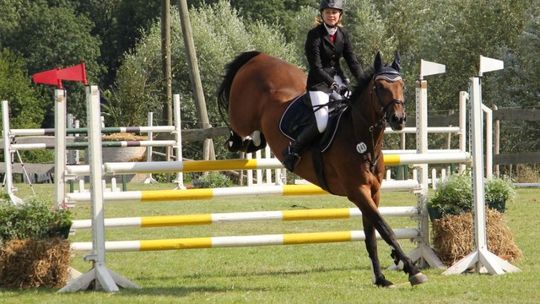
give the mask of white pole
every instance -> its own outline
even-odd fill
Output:
[[[182,163],[183,159],[182,146],[181,121],[180,94],[173,94],[174,114],[174,118],[175,136],[176,144],[175,148],[176,152],[176,161]],[[176,180],[177,184],[177,189],[186,189],[185,184],[184,186],[183,172],[177,172]]]
[[[428,185],[429,173],[427,164],[423,164],[417,167],[420,171],[418,178],[418,182],[420,186],[420,190],[417,196],[418,203],[417,203],[420,214],[418,221],[418,229],[420,233],[420,239],[416,248],[410,254],[410,258],[414,261],[418,261],[421,266],[428,266],[439,268],[444,268],[444,266],[430,246],[429,227],[429,218],[427,208],[429,186]],[[427,106],[428,102],[427,95],[427,81],[423,80],[421,74],[416,87],[416,143],[417,153],[424,154],[428,152],[428,123]],[[436,64],[437,71],[432,71],[440,73],[443,66]]]
[[[416,146],[418,154],[422,154],[427,153],[428,147],[428,120],[427,113],[428,109],[427,102],[427,81],[423,80],[418,80],[416,90]],[[419,206],[418,206],[421,211],[422,216],[419,221],[419,229],[421,233],[423,243],[429,246],[429,220],[427,214],[428,177],[428,164],[423,164],[418,166],[419,172],[418,179],[421,189],[418,200]]]
[[[100,104],[99,91],[97,86],[87,86],[86,92],[88,131],[89,149],[89,161],[91,172],[92,225],[92,253],[84,258],[93,262],[93,269],[74,280],[60,290],[60,292],[71,292],[90,288],[92,282],[95,281],[94,288],[101,288],[105,291],[110,292],[115,292],[119,291],[118,285],[127,288],[140,288],[126,279],[106,268],[105,261],[105,236],[104,215],[103,200],[101,135],[100,112]]]
[[[272,171],[271,169],[267,169],[265,170],[266,176],[266,182],[267,184],[271,184],[273,183],[272,178]],[[266,144],[265,151],[265,159],[271,159],[272,157],[270,147],[267,145]],[[277,177],[276,175],[276,179],[277,181]]]
[[[467,148],[466,146],[467,140],[466,126],[467,120],[467,115],[466,111],[467,107],[467,101],[469,98],[469,94],[464,91],[460,91],[459,96],[459,127],[460,131],[459,136],[459,148],[462,152],[466,152]],[[466,164],[460,164],[459,169],[460,173],[465,172],[466,168]]]
[[[146,161],[148,162],[152,162],[153,148],[151,145],[147,147],[146,152]],[[153,128],[153,112],[148,112],[147,115],[147,126],[151,128],[152,126]],[[147,184],[151,183],[156,181],[152,178],[152,173],[148,173],[146,179],[145,177],[144,183]],[[148,140],[151,141],[153,140],[153,131],[148,131],[147,134]]]
[[[256,172],[256,177],[257,185],[262,185],[263,183],[263,173],[261,169],[257,169]],[[255,157],[258,161],[259,160],[262,158],[261,155],[261,150],[257,150],[255,153]]]
[[[66,118],[67,100],[66,91],[62,89],[55,89],[55,163],[54,175],[55,187],[55,193],[56,203],[59,208],[64,208],[66,203],[65,192],[65,186],[66,164],[67,161],[66,156],[66,143],[65,139],[66,135]]]
[[[14,191],[12,171],[12,167],[11,142],[9,118],[9,109],[7,100],[2,100],[2,113],[3,129],[4,151],[5,173],[5,190],[13,204],[17,205],[22,203],[21,199],[15,196]]]
[[[485,177],[490,180],[493,176],[493,119],[492,110],[488,107],[482,104],[482,110],[485,114],[485,132],[486,137],[485,142],[485,166],[486,164]]]
[[[519,269],[489,251],[487,247],[485,210],[484,185],[483,141],[482,114],[482,105],[480,79],[477,77],[470,78],[471,84],[471,93],[470,97],[472,120],[472,147],[473,169],[474,229],[474,235],[476,247],[473,252],[468,255],[446,270],[443,274],[458,274],[464,272],[471,267],[475,268],[476,272],[480,273],[485,268],[489,274],[503,274],[506,272],[515,272],[520,271]]]

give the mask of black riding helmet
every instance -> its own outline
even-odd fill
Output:
[[[337,9],[341,11],[343,11],[343,1],[341,0],[322,0],[320,3],[320,9],[321,13],[324,9],[328,8]]]

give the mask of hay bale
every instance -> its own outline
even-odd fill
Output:
[[[10,288],[22,288],[41,287],[56,288],[64,286],[68,279],[68,270],[70,262],[70,245],[68,240],[57,238],[47,240],[13,240],[5,242],[0,249],[0,286]]]
[[[442,262],[449,266],[453,264],[473,251],[474,245],[473,228],[474,224],[471,212],[458,215],[449,215],[432,222],[433,232],[433,246]],[[515,244],[512,233],[504,221],[502,214],[492,209],[486,209],[486,215],[487,223],[486,227],[488,249],[493,253],[506,260],[513,261],[522,257],[521,251]]]

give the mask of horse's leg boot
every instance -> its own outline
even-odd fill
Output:
[[[316,123],[314,122],[303,129],[298,136],[298,137],[294,142],[290,143],[288,147],[283,151],[284,160],[283,161],[284,166],[290,171],[293,172],[295,167],[297,163],[300,159],[300,155],[307,146],[312,143],[315,138],[319,136],[319,132]]]

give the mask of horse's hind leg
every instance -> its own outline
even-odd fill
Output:
[[[374,275],[373,282],[376,286],[381,287],[394,287],[394,284],[386,279],[382,273],[378,256],[376,235],[374,226],[367,217],[363,216],[363,225],[365,236],[365,243],[370,259],[371,259],[373,275]]]
[[[261,132],[257,131],[253,132],[252,137],[248,137],[244,139],[234,131],[230,129],[230,134],[228,139],[226,140],[225,145],[228,151],[233,152],[244,152],[249,153],[254,152],[263,148],[266,146],[266,141],[264,136]]]
[[[226,140],[225,145],[226,149],[231,152],[237,152],[242,151],[243,145],[243,140],[237,133],[232,130],[230,130],[230,134],[228,139]]]

